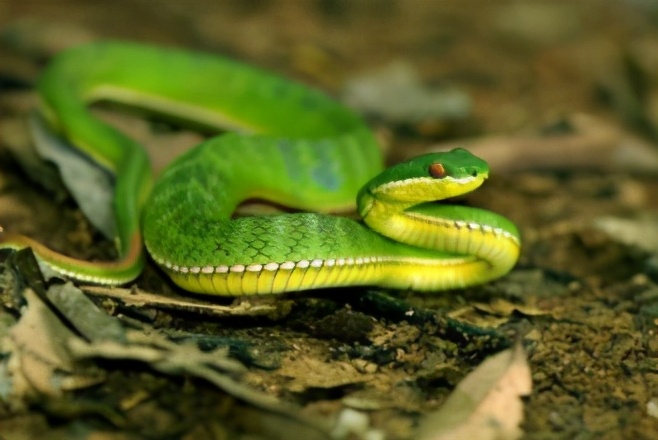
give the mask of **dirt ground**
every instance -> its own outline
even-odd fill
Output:
[[[24,120],[37,101],[32,86],[49,57],[61,49],[92,40],[120,38],[222,53],[312,85],[348,102],[355,92],[348,85],[360,78],[377,83],[384,99],[371,106],[356,103],[385,145],[388,163],[434,149],[462,145],[486,158],[493,170],[485,186],[466,198],[466,203],[501,213],[518,224],[524,241],[519,265],[507,277],[484,286],[430,295],[354,288],[249,300],[191,297],[173,287],[152,264],[128,291],[82,288],[108,314],[144,334],[161,333],[170,341],[191,343],[205,351],[220,349],[240,365],[239,391],[196,371],[159,367],[141,358],[101,356],[93,366],[103,377],[55,393],[31,393],[13,401],[0,392],[0,438],[85,438],[102,433],[109,438],[308,438],[297,424],[334,417],[347,407],[367,415],[369,427],[390,439],[415,439],[418,420],[440,407],[457,383],[487,357],[520,342],[526,351],[534,389],[524,400],[524,439],[655,439],[658,435],[658,106],[658,5],[651,1],[532,1],[328,0],[170,1],[6,0],[0,3],[0,227],[26,234],[51,247],[85,259],[111,259],[114,246],[88,223],[47,167],[36,172],[50,189],[29,178],[16,151],[30,142]],[[417,75],[423,96],[444,93],[424,114],[396,113],[395,83],[376,78],[394,63],[406,65]],[[156,160],[166,162],[179,144],[189,145],[197,134],[119,117],[119,123],[146,139],[174,145]],[[2,279],[4,312],[16,320],[21,310],[7,295],[18,286],[33,285],[29,275],[9,276],[17,259],[8,257]],[[285,422],[271,422],[272,407],[245,392],[243,388],[286,401]]]

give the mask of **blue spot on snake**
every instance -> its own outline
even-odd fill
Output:
[[[300,152],[295,142],[288,139],[281,139],[277,145],[283,159],[287,175],[293,180],[298,180],[302,177],[300,164],[298,159],[298,155]]]
[[[280,139],[277,145],[284,163],[286,173],[291,179],[303,182],[305,178],[309,178],[318,186],[331,191],[335,191],[343,184],[343,180],[338,171],[336,161],[332,159],[330,141],[326,140],[315,141],[308,145],[309,141],[305,141],[301,142],[287,139]]]
[[[314,145],[314,150],[318,158],[316,165],[312,168],[312,178],[317,184],[329,190],[337,190],[343,182],[341,177],[337,173],[335,168],[336,161],[331,159],[330,150],[330,141],[326,140],[321,140]]]

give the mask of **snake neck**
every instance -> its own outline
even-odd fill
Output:
[[[364,221],[370,228],[395,241],[419,248],[430,250],[454,257],[458,260],[473,261],[486,279],[492,279],[507,273],[518,259],[520,251],[520,241],[518,232],[514,225],[504,217],[477,208],[433,203],[424,203],[417,205],[409,203],[391,203],[369,196],[364,196],[359,205],[360,211]]]
[[[384,201],[367,194],[362,194],[359,200],[359,212],[364,222],[373,230],[395,241],[422,248],[428,248],[428,244],[424,242],[423,237],[427,235],[422,221],[419,221],[413,217],[408,215],[407,210],[414,205],[409,203]],[[417,229],[420,225],[421,229]]]

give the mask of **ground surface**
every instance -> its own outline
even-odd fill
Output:
[[[250,302],[222,300],[220,305],[247,310],[215,314],[146,301],[140,306],[98,290],[91,296],[110,313],[176,338],[211,347],[226,347],[249,368],[240,383],[300,406],[309,418],[335,415],[346,406],[368,413],[371,425],[393,439],[413,438],[418,417],[440,406],[455,385],[486,357],[520,340],[526,349],[535,389],[525,402],[524,439],[657,438],[658,421],[649,411],[658,404],[658,345],[655,332],[658,321],[658,164],[658,86],[658,11],[652,2],[491,2],[373,1],[298,1],[188,2],[147,0],[106,2],[74,1],[41,2],[8,0],[0,4],[0,226],[23,232],[52,247],[87,259],[111,257],[112,246],[88,225],[72,201],[49,194],[19,169],[16,151],[28,138],[22,121],[36,101],[32,86],[46,59],[59,49],[89,40],[117,37],[224,53],[317,86],[348,100],[344,85],[358,75],[381,70],[395,61],[410,64],[429,90],[455,90],[472,101],[472,107],[452,116],[400,117],[371,109],[368,120],[387,143],[389,163],[448,143],[470,145],[490,161],[494,172],[486,185],[466,202],[502,213],[518,223],[525,241],[519,266],[507,278],[482,287],[430,296],[355,289]],[[138,362],[109,361],[102,365],[107,374],[103,382],[44,400],[31,395],[28,407],[0,406],[0,423],[22,433],[114,432],[118,438],[236,437],[264,417],[240,406],[203,380],[157,373]],[[135,285],[147,293],[171,295],[179,294],[151,266]],[[131,127],[174,145],[187,144],[195,135],[145,126]],[[273,429],[262,438],[276,438]]]

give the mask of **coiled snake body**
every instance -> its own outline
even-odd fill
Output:
[[[488,176],[488,164],[464,150],[424,155],[383,171],[381,153],[370,131],[355,114],[317,91],[235,62],[211,55],[110,41],[79,47],[60,54],[45,71],[39,83],[44,115],[54,130],[115,174],[114,210],[120,259],[115,262],[85,262],[63,256],[26,237],[3,233],[0,247],[32,247],[39,259],[67,277],[100,284],[125,284],[139,276],[144,264],[143,246],[173,281],[189,291],[223,295],[266,294],[336,286],[375,285],[399,289],[438,290],[479,284],[506,274],[518,260],[520,241],[516,227],[502,216],[472,207],[437,204],[433,201],[468,193],[479,186]],[[207,126],[238,131],[214,137],[181,156],[161,174],[152,189],[149,162],[143,149],[131,139],[89,114],[88,103],[100,100],[118,101]],[[232,219],[233,212],[241,202],[255,197],[306,212]],[[326,213],[354,206],[355,195],[363,223]]]

